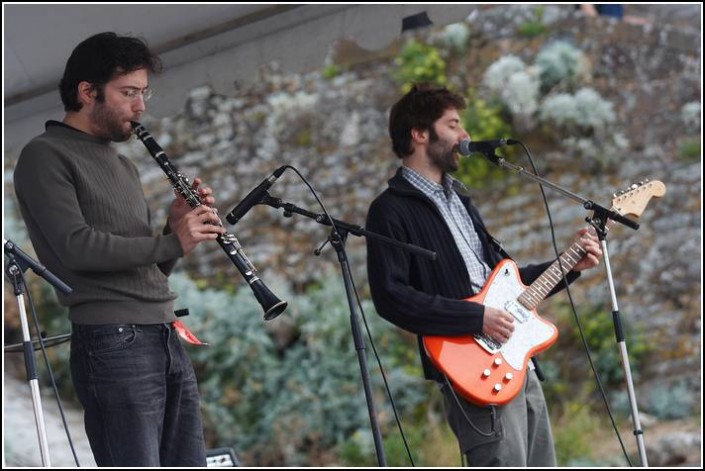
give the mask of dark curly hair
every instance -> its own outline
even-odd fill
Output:
[[[401,159],[411,154],[413,150],[411,143],[411,129],[428,130],[434,135],[433,123],[443,116],[444,112],[449,109],[463,110],[466,106],[465,99],[461,96],[450,91],[444,87],[439,87],[426,83],[420,83],[414,85],[408,93],[392,106],[389,119],[389,134],[391,138],[393,151]]]
[[[152,72],[157,73],[161,71],[161,62],[157,56],[151,53],[145,41],[134,37],[120,36],[112,32],[104,32],[90,37],[79,44],[73,51],[66,64],[64,73],[59,85],[60,95],[66,111],[79,111],[82,105],[78,99],[78,85],[82,80],[93,84],[99,89],[99,100],[102,95],[103,86],[116,76],[144,68]]]

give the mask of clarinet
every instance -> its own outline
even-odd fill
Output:
[[[274,319],[286,309],[288,303],[277,298],[258,276],[255,268],[244,253],[237,239],[232,233],[219,234],[216,240],[243,276],[254,293],[257,300],[264,309],[264,320]],[[201,200],[197,193],[193,190],[187,177],[181,174],[175,166],[170,162],[168,157],[153,137],[140,123],[133,121],[131,123],[134,133],[145,146],[167,176],[170,182],[176,191],[194,209],[202,204]]]

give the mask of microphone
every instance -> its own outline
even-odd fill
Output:
[[[6,255],[11,254],[17,257],[20,261],[20,267],[24,266],[23,270],[27,267],[32,269],[35,273],[43,278],[52,285],[59,291],[66,295],[71,294],[73,290],[43,265],[31,257],[23,251],[12,241],[3,238],[3,245]]]
[[[263,181],[239,202],[226,217],[226,219],[230,224],[234,225],[254,206],[259,203],[266,192],[276,181],[283,173],[286,169],[288,165],[284,165],[275,170],[272,175]]]
[[[465,157],[474,153],[481,153],[487,155],[493,155],[495,149],[509,145],[514,145],[520,142],[513,139],[503,139],[496,140],[478,141],[471,141],[467,139],[462,140],[459,145],[459,153]]]

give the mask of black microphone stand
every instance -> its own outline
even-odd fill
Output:
[[[610,292],[611,294],[613,322],[618,347],[624,372],[635,435],[642,466],[648,466],[642,430],[640,422],[628,355],[616,294],[609,258],[606,236],[607,230],[606,225],[609,218],[635,230],[639,229],[639,224],[613,211],[596,204],[592,201],[584,198],[526,170],[522,167],[509,163],[502,157],[495,154],[493,149],[491,152],[482,152],[488,159],[497,165],[514,171],[526,177],[550,188],[582,204],[585,209],[594,211],[592,217],[586,218],[586,222],[593,226],[601,243]]]
[[[36,425],[43,467],[51,467],[45,423],[41,402],[37,371],[34,359],[33,347],[31,339],[24,300],[25,285],[22,274],[30,267],[38,274],[58,289],[67,294],[73,291],[42,265],[34,260],[22,251],[11,241],[3,239],[4,252],[9,261],[5,271],[13,286],[13,291],[16,298],[20,317],[23,339],[23,349],[27,378],[31,391]],[[41,336],[37,341],[42,342]]]
[[[267,191],[258,204],[264,204],[277,208],[284,208],[284,217],[291,217],[294,213],[302,215],[312,219],[320,224],[333,227],[327,239],[336,250],[341,267],[350,313],[350,317],[353,339],[359,362],[364,391],[368,409],[377,458],[380,467],[386,466],[386,461],[371,389],[366,357],[365,352],[365,345],[359,324],[359,317],[356,306],[351,272],[344,248],[345,242],[348,234],[373,238],[391,244],[409,251],[435,260],[436,253],[411,244],[403,243],[367,230],[360,226],[351,224],[332,218],[332,222],[325,214],[317,214],[298,207],[291,203],[284,202],[280,199],[271,197]],[[319,256],[323,245],[314,252]]]

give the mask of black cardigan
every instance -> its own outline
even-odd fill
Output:
[[[368,212],[366,229],[388,237],[435,251],[438,255],[435,261],[411,254],[404,250],[367,237],[367,258],[368,276],[373,302],[379,315],[399,327],[418,335],[422,361],[426,378],[438,380],[442,377],[428,360],[421,344],[421,335],[455,336],[482,332],[484,305],[463,301],[474,294],[465,264],[451,233],[434,203],[404,178],[400,168],[394,177],[389,180],[389,187],[373,201]],[[488,232],[470,198],[455,187],[456,191],[471,217],[484,251],[485,260],[492,269],[504,258],[510,258]],[[529,285],[545,271],[552,261],[520,268],[522,283]],[[568,276],[569,283],[577,279],[579,273],[571,272]],[[561,282],[550,294],[565,287]]]

